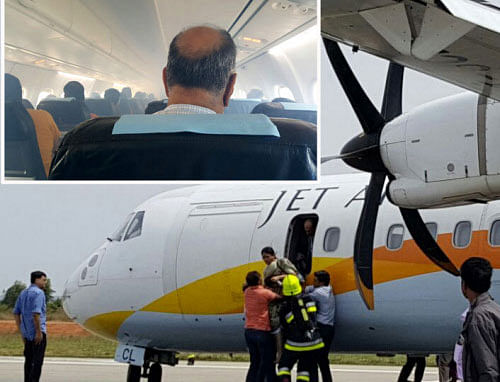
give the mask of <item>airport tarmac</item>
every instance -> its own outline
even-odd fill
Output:
[[[127,365],[117,363],[112,360],[102,359],[46,358],[41,379],[44,382],[85,382],[101,381],[112,382],[126,382]],[[184,382],[225,382],[244,381],[248,367],[248,363],[236,362],[217,362],[197,361],[194,366],[188,366],[183,361],[175,367],[163,366],[163,381]],[[376,382],[396,381],[400,370],[400,367],[337,365],[332,365],[332,371],[335,382],[351,382],[365,380]],[[0,357],[0,382],[22,381],[23,377],[22,369],[24,361],[22,357]],[[423,381],[438,381],[438,373],[436,367],[427,367]]]

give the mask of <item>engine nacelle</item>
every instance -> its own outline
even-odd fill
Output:
[[[500,103],[472,93],[463,93],[423,105],[395,119],[385,126],[380,136],[380,147],[382,159],[386,167],[397,178],[388,185],[388,195],[391,201],[398,206],[410,208],[425,208],[451,206],[477,202],[484,202],[500,198]]]

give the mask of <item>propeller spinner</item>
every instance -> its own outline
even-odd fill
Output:
[[[365,304],[370,310],[374,310],[373,279],[373,247],[375,228],[385,178],[394,179],[394,175],[388,171],[383,162],[380,153],[380,134],[386,123],[402,114],[402,103],[403,67],[395,63],[390,64],[387,76],[381,113],[377,110],[362,88],[352,71],[343,54],[337,42],[323,38],[328,57],[339,80],[362,127],[363,132],[349,141],[343,148],[340,155],[334,158],[340,158],[347,164],[357,169],[372,173],[365,195],[365,199],[356,233],[353,259],[357,288]],[[429,232],[418,211],[414,209],[400,208],[403,219],[416,244],[425,255],[434,263],[444,270],[455,276],[459,276],[459,271],[442,250]]]

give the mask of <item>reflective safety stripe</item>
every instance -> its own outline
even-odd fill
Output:
[[[309,372],[305,371],[301,372],[298,372],[297,375],[297,381],[310,381]]]
[[[277,374],[278,376],[285,375],[291,375],[290,369],[285,367],[283,368],[278,369],[278,373]]]
[[[306,307],[315,306],[315,302],[313,301],[309,302],[306,304]]]
[[[289,323],[294,319],[294,315],[291,313],[289,313],[286,317],[286,322]]]
[[[307,308],[307,311],[310,312],[316,312],[317,310],[316,306],[311,306]]]
[[[298,302],[299,306],[303,307],[304,305],[304,303],[302,299],[300,299],[302,298],[298,299]]]
[[[309,321],[309,317],[305,309],[303,308],[302,307],[301,312],[302,316],[304,321],[306,322]]]
[[[324,343],[322,342],[319,343],[314,345],[304,346],[297,346],[287,343],[284,345],[285,349],[292,351],[310,351],[319,349],[324,347]]]

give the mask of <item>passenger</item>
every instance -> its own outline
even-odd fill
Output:
[[[500,329],[500,307],[488,293],[491,285],[492,269],[490,262],[484,258],[474,257],[468,259],[462,264],[460,272],[462,281],[461,286],[463,295],[470,302],[470,307],[464,323],[462,333],[464,346],[462,357],[463,377],[464,382],[481,381],[498,381],[500,377]]]
[[[407,360],[400,373],[398,380],[398,382],[407,382],[410,375],[414,366],[416,365],[414,378],[414,382],[422,382],[426,365],[426,361],[425,356],[407,354]]]
[[[273,291],[278,294],[282,294],[282,286],[281,281],[289,274],[294,275],[298,274],[297,270],[293,264],[288,259],[284,258],[277,259],[274,249],[271,247],[266,247],[261,250],[262,258],[266,265],[263,272],[264,278],[264,285]],[[276,344],[276,361],[279,361],[282,353],[282,335],[280,331],[280,317],[279,313],[280,309],[280,301],[270,303],[269,307],[269,311],[271,327],[271,333],[274,335]]]
[[[291,103],[295,103],[295,101],[291,99],[287,98],[279,97],[278,98],[274,98],[271,102],[282,102]]]
[[[436,363],[438,368],[439,378],[439,382],[456,382],[456,367],[455,363],[453,359],[453,353],[442,353],[436,355]]]
[[[255,99],[262,100],[264,96],[262,90],[254,88],[255,89],[251,89],[247,94],[247,99]]]
[[[105,90],[104,97],[106,99],[111,103],[112,110],[114,115],[120,115],[119,101],[120,99],[120,93],[117,89],[111,88]]]
[[[30,274],[31,285],[20,294],[17,300],[13,311],[16,324],[22,338],[24,345],[24,355],[25,359],[24,372],[24,381],[36,382],[40,379],[47,341],[46,336],[46,301],[44,291],[47,281],[46,273],[39,271],[35,271]]]
[[[279,295],[263,287],[261,276],[258,271],[252,271],[247,274],[244,288],[245,322],[245,339],[250,355],[250,366],[246,378],[246,382],[272,382],[276,380],[276,375],[273,360],[275,352],[275,347],[273,339],[270,333],[270,326],[268,310],[268,304],[272,301],[279,299]]]
[[[313,252],[313,247],[316,224],[313,219],[306,219],[304,222],[304,228],[303,235],[299,236],[299,239],[296,252],[291,256],[291,260],[295,265],[300,273],[305,277],[310,271],[311,264]]]
[[[61,134],[51,114],[44,110],[26,109],[34,123],[38,146],[46,177],[48,175],[52,158],[57,147]],[[7,74],[5,75],[6,83],[6,92],[13,95],[17,95],[16,98],[21,102],[22,87],[17,77]]]
[[[310,296],[302,293],[302,288],[298,277],[293,275],[287,275],[283,280],[283,293],[285,297],[280,312],[280,316],[284,337],[284,350],[278,366],[278,375],[281,381],[291,382],[291,371],[298,360],[297,377],[297,381],[309,381],[309,371],[314,363],[314,359],[319,356],[318,351],[325,346],[316,324],[316,305]]]
[[[64,98],[75,98],[81,106],[83,113],[83,120],[87,120],[91,118],[91,115],[89,110],[85,103],[84,88],[80,82],[76,81],[69,81],[64,87]]]
[[[132,92],[130,87],[124,87],[121,92],[119,100],[119,110],[121,115],[124,115],[133,114],[133,112],[131,102]]]
[[[170,45],[167,65],[163,70],[163,80],[168,99],[168,105],[166,109],[156,114],[222,114],[229,103],[230,98],[233,92],[236,79],[236,73],[234,73],[236,57],[236,46],[229,33],[225,30],[204,26],[200,26],[185,30],[176,35]]]
[[[327,382],[332,381],[332,377],[330,369],[328,356],[334,336],[335,299],[330,284],[330,274],[323,269],[314,273],[314,277],[313,286],[309,286],[305,288],[305,293],[309,296],[316,302],[318,311],[317,314],[317,323],[320,334],[325,344],[324,348],[318,351],[318,357],[314,359],[313,365],[311,369],[310,382],[318,382],[318,365],[321,372],[323,382]]]

